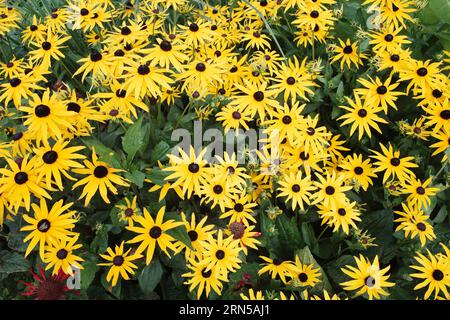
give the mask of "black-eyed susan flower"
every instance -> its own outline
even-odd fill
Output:
[[[173,251],[177,251],[174,242],[176,240],[165,231],[178,227],[184,223],[180,222],[177,222],[171,219],[163,222],[165,211],[165,207],[162,207],[158,212],[155,220],[150,214],[148,210],[144,207],[143,215],[135,217],[136,224],[125,227],[126,229],[139,234],[127,242],[129,243],[139,243],[139,247],[136,249],[136,253],[143,253],[145,250],[146,264],[148,265],[152,260],[156,246],[157,245],[167,256],[171,256],[167,249],[171,249]]]
[[[413,162],[410,162],[415,158],[410,156],[404,157],[400,157],[400,151],[394,149],[392,145],[389,143],[387,148],[383,144],[379,144],[383,153],[373,150],[372,151],[375,155],[369,156],[377,160],[374,164],[375,168],[374,173],[384,171],[383,182],[384,184],[388,179],[390,177],[396,178],[402,181],[406,180],[409,177],[414,176],[414,173],[409,169],[419,166]]]
[[[0,101],[4,101],[6,107],[11,100],[17,108],[22,105],[22,99],[25,99],[29,97],[33,94],[33,90],[42,89],[44,88],[38,85],[39,78],[32,75],[19,74],[15,77],[13,77],[6,83],[2,83],[0,86],[2,87],[1,92]]]
[[[399,85],[399,83],[392,82],[391,78],[386,79],[383,83],[377,76],[374,80],[369,75],[369,79],[358,79],[358,82],[363,85],[364,88],[359,88],[355,89],[355,92],[360,95],[369,106],[373,106],[375,108],[381,106],[386,114],[387,114],[389,106],[397,110],[396,101],[398,96],[403,95],[403,93],[395,90]]]
[[[222,108],[221,111],[216,114],[216,119],[221,122],[224,129],[225,134],[232,130],[239,130],[241,127],[247,130],[249,129],[248,123],[252,120],[251,113],[249,109],[244,109],[238,105],[232,106],[227,105]]]
[[[84,167],[77,160],[85,159],[85,156],[76,152],[84,149],[84,146],[76,146],[68,147],[69,141],[59,140],[52,146],[46,141],[45,141],[43,146],[34,150],[36,157],[36,169],[39,171],[38,176],[38,180],[44,180],[48,189],[52,188],[52,183],[55,182],[59,190],[63,190],[62,176],[70,180],[75,181],[75,179],[68,172],[73,168],[80,168]]]
[[[206,224],[208,217],[206,216],[201,219],[197,219],[194,213],[191,214],[190,220],[187,219],[185,214],[182,212],[182,219],[184,224],[186,228],[187,233],[191,242],[192,249],[184,243],[179,240],[176,244],[177,248],[176,252],[185,251],[185,257],[187,261],[194,258],[202,260],[203,255],[203,242],[207,240],[215,234],[214,225],[210,224]]]
[[[131,201],[127,198],[125,198],[125,204],[120,204],[115,206],[119,211],[118,216],[119,214],[119,220],[127,223],[127,225],[132,226],[134,225],[134,222],[137,216],[141,214],[140,210],[137,206],[137,196],[134,196],[132,200]]]
[[[343,69],[345,64],[349,69],[353,64],[357,69],[361,65],[363,65],[362,59],[368,58],[367,56],[359,51],[357,44],[357,42],[351,43],[350,39],[348,39],[344,43],[340,38],[339,41],[340,45],[336,45],[334,49],[335,56],[331,59],[331,63],[333,63],[340,60],[340,68]]]
[[[208,261],[202,260],[190,259],[187,265],[189,272],[183,274],[182,277],[189,278],[183,283],[189,286],[189,291],[191,292],[197,289],[197,299],[199,299],[204,291],[207,298],[212,290],[220,296],[223,286],[223,282],[227,282],[227,277],[221,274],[216,272],[217,267],[213,267],[207,270]]]
[[[276,258],[273,259],[265,256],[258,256],[265,262],[261,264],[262,268],[258,270],[258,276],[268,272],[271,278],[274,279],[278,276],[285,285],[288,281],[287,279],[296,269],[295,265],[292,261],[284,260]]]
[[[314,201],[311,203],[314,204],[321,203],[325,206],[330,206],[334,208],[340,203],[344,203],[346,199],[345,192],[352,189],[352,186],[344,186],[345,175],[338,175],[334,171],[331,175],[327,172],[325,176],[317,175],[319,181],[315,181],[314,184],[318,190],[313,194]]]
[[[63,131],[73,129],[69,121],[69,117],[73,115],[71,111],[68,111],[62,102],[58,98],[56,94],[51,94],[50,90],[46,90],[40,97],[37,93],[32,95],[29,101],[29,106],[23,106],[18,109],[26,113],[24,117],[25,120],[24,124],[28,126],[28,130],[33,134],[38,144],[51,138],[57,139],[61,139]]]
[[[354,96],[355,98],[354,102],[351,98],[345,97],[347,101],[350,106],[338,106],[348,112],[338,118],[338,120],[343,120],[342,125],[351,124],[350,135],[353,135],[358,128],[358,139],[361,140],[365,132],[370,138],[372,135],[371,128],[375,129],[377,132],[382,133],[378,123],[386,123],[388,122],[376,114],[382,110],[382,108],[378,106],[369,105],[364,99],[363,102],[356,92]]]
[[[263,292],[259,290],[255,291],[253,288],[249,288],[248,292],[247,294],[241,293],[240,296],[242,300],[259,301],[265,300],[265,298]]]
[[[449,297],[448,289],[450,286],[450,270],[448,262],[448,257],[434,255],[427,249],[427,256],[419,252],[414,258],[417,262],[415,264],[410,266],[415,272],[409,275],[414,278],[419,279],[420,283],[415,286],[413,290],[419,290],[425,288],[424,298],[427,299],[434,293],[435,300],[441,292],[447,297]]]
[[[94,195],[99,191],[102,198],[106,203],[110,203],[108,196],[108,189],[112,194],[117,194],[119,190],[113,185],[125,186],[129,186],[125,179],[116,174],[122,171],[121,169],[116,169],[104,162],[99,160],[93,147],[92,154],[92,162],[87,160],[83,161],[85,168],[73,169],[73,172],[83,175],[85,175],[85,177],[74,184],[72,188],[73,190],[81,186],[84,186],[80,199],[85,198],[85,206],[87,206]]]
[[[239,241],[240,247],[246,256],[248,253],[248,248],[257,250],[261,242],[255,238],[260,237],[261,233],[254,230],[256,226],[247,226],[240,222],[231,222],[228,227],[227,232],[232,234],[234,239]]]
[[[192,146],[190,146],[190,155],[186,154],[182,149],[178,149],[181,157],[171,155],[168,156],[171,162],[170,166],[163,169],[165,171],[173,172],[164,179],[167,180],[175,180],[172,185],[172,187],[178,186],[182,187],[183,194],[190,197],[192,193],[201,194],[201,190],[200,188],[201,184],[205,183],[208,176],[206,165],[206,160],[202,159],[208,149],[204,149],[197,155]]]
[[[40,199],[43,198],[51,199],[50,195],[39,180],[36,170],[36,160],[33,158],[29,159],[26,157],[21,160],[20,165],[10,158],[5,158],[8,164],[9,168],[0,168],[0,172],[2,176],[0,179],[0,193],[5,193],[8,200],[16,212],[22,205],[29,212],[31,201],[31,196],[33,195]]]
[[[350,228],[357,229],[356,223],[361,221],[360,215],[361,215],[360,211],[356,207],[356,202],[346,201],[347,202],[335,204],[337,206],[326,206],[318,205],[319,210],[318,211],[319,215],[322,219],[322,225],[325,224],[329,225],[333,227],[333,232],[336,232],[341,229],[345,234],[349,234]]]
[[[388,51],[394,50],[403,45],[411,43],[407,38],[408,37],[399,34],[403,28],[401,27],[396,27],[392,24],[387,27],[379,31],[375,31],[370,35],[372,39],[369,43],[373,45],[373,51],[378,52],[387,50]]]
[[[373,170],[372,166],[369,159],[363,160],[362,155],[353,154],[352,156],[347,156],[346,161],[342,164],[342,168],[347,171],[345,172],[347,179],[355,181],[357,185],[361,186],[365,192],[373,183],[372,179],[377,177]]]
[[[226,210],[221,214],[219,218],[224,219],[229,218],[229,223],[237,222],[241,222],[246,225],[250,225],[250,222],[256,223],[256,219],[253,215],[254,211],[253,211],[257,204],[251,201],[250,195],[246,194],[240,194],[238,193],[232,197],[232,200],[226,208]]]
[[[106,262],[97,264],[100,266],[105,266],[110,267],[106,277],[106,281],[111,282],[112,287],[115,287],[119,279],[119,277],[125,280],[129,280],[131,275],[135,275],[135,269],[139,268],[132,262],[142,257],[141,255],[135,252],[131,254],[132,248],[130,248],[125,252],[124,246],[124,242],[121,242],[121,244],[115,246],[114,250],[109,247],[107,249],[107,254],[99,254]]]
[[[57,61],[64,57],[64,55],[60,50],[64,48],[63,44],[69,40],[71,36],[61,36],[47,31],[46,37],[43,39],[36,39],[40,42],[32,42],[32,44],[38,48],[30,52],[30,60],[35,63],[39,64],[44,69],[48,69],[51,65],[52,58]]]
[[[431,241],[436,238],[433,228],[429,221],[429,217],[419,208],[415,205],[402,203],[403,211],[394,211],[401,217],[395,220],[399,224],[395,231],[403,230],[406,237],[414,238],[419,237],[422,248],[427,241]]]
[[[215,273],[212,276],[217,277],[220,275],[226,278],[229,272],[234,272],[235,270],[240,268],[241,261],[238,256],[240,251],[239,240],[234,239],[233,235],[227,237],[221,229],[217,233],[217,239],[211,237],[203,242],[204,250],[203,258],[206,263],[206,270],[208,271],[214,269]]]
[[[440,188],[433,187],[429,186],[432,182],[432,177],[430,177],[423,182],[419,179],[413,177],[409,180],[408,180],[404,187],[404,193],[408,194],[407,201],[412,204],[417,206],[419,208],[424,208],[428,207],[431,203],[430,197],[434,196],[438,192],[440,191]]]
[[[313,264],[309,264],[303,263],[298,255],[296,255],[295,260],[294,267],[291,271],[290,277],[292,278],[290,282],[294,287],[303,287],[307,286],[314,287],[317,283],[321,281],[320,279],[321,275],[320,269]]]
[[[71,237],[77,234],[71,230],[77,221],[74,217],[74,211],[67,211],[74,204],[72,203],[64,204],[63,200],[60,200],[52,205],[49,211],[46,201],[47,200],[41,199],[39,205],[33,203],[32,206],[34,213],[32,217],[27,214],[23,215],[24,220],[29,224],[19,230],[29,232],[27,236],[24,239],[24,243],[29,241],[25,256],[27,256],[34,249],[36,245],[39,245],[39,254],[41,259],[45,260],[45,251],[46,245],[52,244],[57,245],[57,240],[62,240],[70,241]]]
[[[44,258],[43,262],[47,263],[46,270],[53,268],[52,275],[57,275],[60,269],[67,274],[73,275],[75,268],[79,270],[85,269],[80,263],[84,261],[83,259],[76,255],[74,251],[81,248],[83,246],[80,244],[76,244],[79,237],[78,233],[77,235],[67,239],[59,239],[53,242],[49,242],[49,243],[45,248]]]
[[[287,201],[291,201],[292,210],[295,210],[297,206],[302,210],[306,210],[304,204],[310,205],[310,200],[312,197],[313,191],[316,189],[308,176],[303,176],[301,170],[296,173],[291,173],[288,175],[286,174],[283,179],[279,181],[278,193],[277,197],[285,197]]]
[[[339,284],[347,291],[353,291],[357,290],[356,295],[358,296],[366,294],[370,300],[374,299],[379,299],[383,296],[388,296],[389,294],[384,288],[394,287],[395,283],[386,281],[391,277],[388,273],[390,266],[381,269],[379,263],[377,254],[372,262],[367,258],[362,255],[358,257],[354,257],[357,266],[347,265],[340,270],[352,279]]]

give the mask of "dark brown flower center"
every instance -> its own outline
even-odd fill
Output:
[[[326,194],[329,195],[333,195],[335,192],[335,188],[332,186],[327,186],[325,189]]]
[[[311,10],[310,16],[313,18],[318,18],[319,16],[319,12],[315,10],[313,10],[312,12]]]
[[[383,85],[381,86],[379,86],[376,91],[377,91],[378,94],[383,95],[387,93],[387,87]]]
[[[366,117],[367,115],[367,111],[364,109],[359,109],[358,112],[358,116],[362,118]]]
[[[90,54],[90,58],[92,62],[96,62],[101,60],[102,58],[102,54],[99,52],[95,50],[96,51],[94,51]]]
[[[198,233],[194,230],[190,230],[188,233],[188,235],[190,239],[191,242],[193,242],[197,240],[198,238]]]
[[[213,188],[213,192],[216,194],[221,194],[223,191],[223,187],[220,185],[215,185]]]
[[[57,258],[61,260],[65,259],[68,255],[68,251],[64,249],[59,249],[61,250],[58,250],[56,254]]]
[[[200,62],[201,63],[197,63],[196,68],[196,70],[200,72],[204,72],[206,69],[206,68],[205,64]]]
[[[446,109],[448,110],[444,110],[440,112],[440,117],[445,120],[449,120],[450,118],[450,110]]]
[[[153,226],[150,230],[149,232],[150,236],[154,239],[156,239],[160,237],[162,233],[162,229],[158,226]]]
[[[150,68],[146,65],[140,65],[138,68],[138,74],[142,75],[146,75],[150,73]]]
[[[118,255],[113,258],[113,265],[116,266],[122,266],[125,260],[123,256],[119,255]]]
[[[10,81],[11,88],[12,87],[16,87],[20,85],[21,84],[21,80],[18,78],[12,78]]]
[[[58,153],[52,150],[45,152],[42,158],[45,163],[48,164],[52,164],[56,162],[58,158]]]
[[[42,49],[46,50],[47,51],[51,49],[51,43],[46,41],[45,40],[42,44]]]
[[[418,69],[416,73],[418,73],[416,74],[422,77],[426,76],[428,74],[428,70],[424,67],[422,67]]]
[[[353,50],[352,46],[348,45],[344,47],[343,52],[346,54],[350,54],[354,51]]]
[[[355,174],[360,175],[363,173],[363,168],[359,166],[355,167],[354,170]]]
[[[294,184],[294,186],[293,184],[291,188],[292,190],[292,191],[296,193],[300,191],[300,186],[298,184]]]
[[[236,203],[234,206],[234,210],[237,212],[242,212],[244,210],[244,206],[240,203]]]
[[[40,118],[46,117],[50,115],[50,108],[46,105],[41,104],[37,106],[36,105],[35,111],[35,115]]]
[[[19,172],[15,174],[14,179],[16,184],[20,185],[25,184],[28,180],[28,174],[24,172]]]
[[[370,288],[374,287],[376,283],[375,278],[371,277],[373,276],[368,276],[365,280],[365,282],[366,286]]]
[[[396,166],[395,167],[400,165],[400,159],[395,157],[391,159],[390,162],[392,166]]]
[[[286,83],[290,85],[296,84],[295,83],[295,79],[293,77],[289,77],[286,79]]]
[[[106,177],[108,175],[108,171],[107,167],[106,167],[102,165],[98,165],[94,170],[94,175],[95,177],[100,179]]]
[[[46,219],[41,219],[37,224],[37,229],[41,232],[45,233],[46,232],[50,229],[51,225],[50,221]]]
[[[161,50],[165,51],[166,52],[170,51],[172,48],[172,46],[170,42],[166,40],[165,40],[161,42],[159,46],[160,46]]]
[[[346,214],[346,210],[343,208],[339,208],[338,211],[337,211],[340,216],[345,216]]]
[[[197,24],[193,23],[191,23],[189,27],[189,30],[192,32],[197,32],[199,30],[199,26]]]
[[[123,28],[122,26],[121,33],[122,35],[126,36],[130,34],[131,34],[131,29],[129,27],[125,26]]]
[[[80,105],[74,102],[69,102],[67,105],[67,111],[72,111],[78,113],[79,113],[81,109]]]
[[[201,273],[204,279],[205,277],[206,279],[210,277],[212,273],[212,271],[210,270],[206,270],[206,268],[204,268]]]
[[[385,34],[384,40],[388,42],[392,42],[394,38],[393,35],[389,34],[387,34],[386,36]]]
[[[285,115],[284,117],[283,115],[282,122],[287,125],[291,123],[292,122],[292,118],[288,115]]]
[[[444,274],[441,270],[437,269],[435,269],[432,274],[433,279],[437,281],[440,281],[444,279]]]
[[[303,283],[306,282],[307,282],[308,278],[308,275],[305,273],[303,272],[299,274],[298,277],[299,281]]]
[[[192,173],[196,173],[198,172],[200,168],[198,164],[194,163],[190,163],[188,166],[188,170]]]
[[[221,260],[225,258],[225,253],[224,251],[219,249],[219,250],[216,251],[215,255],[218,260]]]
[[[264,98],[264,93],[261,91],[257,91],[253,94],[253,98],[257,101],[259,102],[263,100]]]

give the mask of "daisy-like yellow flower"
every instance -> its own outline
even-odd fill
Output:
[[[287,284],[287,278],[291,276],[292,273],[296,271],[296,267],[292,261],[285,261],[276,258],[272,259],[268,257],[262,256],[258,256],[265,262],[261,264],[262,268],[258,272],[258,276],[268,272],[271,278],[274,279],[278,276],[284,284]]]
[[[74,211],[65,212],[74,204],[72,203],[63,204],[63,200],[60,200],[54,204],[49,210],[45,199],[41,199],[39,205],[34,203],[31,205],[34,212],[33,218],[27,214],[23,214],[23,218],[28,224],[20,229],[20,231],[26,231],[30,233],[24,238],[24,242],[29,242],[25,255],[26,256],[34,249],[36,245],[39,245],[39,254],[42,260],[46,259],[44,254],[46,246],[50,244],[58,245],[57,240],[64,241],[62,240],[69,241],[76,233],[71,231],[77,221],[74,217]]]
[[[80,270],[84,269],[80,263],[84,261],[83,259],[78,256],[74,254],[74,251],[82,247],[82,244],[76,244],[79,237],[78,234],[68,239],[58,239],[54,242],[50,242],[45,248],[44,258],[43,262],[47,263],[46,270],[53,268],[52,274],[55,275],[61,270],[66,274],[74,275],[74,267]]]
[[[390,275],[386,273],[390,270],[390,266],[380,269],[379,263],[377,254],[372,262],[367,258],[360,254],[359,258],[355,256],[356,266],[348,265],[341,269],[342,272],[349,276],[352,280],[346,281],[340,284],[345,290],[350,291],[358,290],[356,293],[357,296],[368,294],[369,300],[376,299],[380,299],[381,296],[388,296],[389,294],[384,288],[393,287],[395,283],[386,281],[390,278]]]
[[[62,45],[69,40],[71,36],[62,36],[55,34],[51,32],[47,32],[45,39],[39,39],[39,42],[33,42],[32,44],[38,48],[30,52],[30,60],[34,63],[36,63],[46,70],[51,66],[51,62],[52,58],[57,61],[58,61],[65,56],[60,50],[65,47]]]
[[[376,178],[377,176],[374,171],[369,159],[363,160],[362,155],[353,154],[353,155],[347,157],[342,165],[342,169],[346,170],[345,172],[347,179],[352,180],[357,182],[357,184],[361,186],[365,192],[373,183],[372,178]]]
[[[124,249],[124,241],[119,246],[115,246],[114,250],[109,247],[107,249],[107,254],[100,254],[101,257],[107,261],[107,262],[97,264],[100,266],[106,266],[110,267],[107,274],[106,279],[109,282],[111,282],[112,287],[115,287],[120,277],[126,280],[130,280],[129,274],[134,275],[136,270],[132,270],[139,268],[132,262],[142,257],[140,254],[136,253],[130,254],[132,247],[126,251]]]
[[[400,81],[409,81],[407,88],[407,92],[408,94],[411,88],[415,89],[419,89],[424,92],[425,91],[431,91],[436,88],[436,84],[445,81],[445,76],[441,73],[440,68],[440,63],[431,62],[430,60],[422,61],[411,59],[407,65],[406,64],[406,69],[400,71]]]
[[[335,46],[334,50],[335,54],[333,58],[331,59],[331,63],[333,63],[340,60],[340,68],[343,69],[345,64],[349,69],[353,63],[357,68],[363,64],[362,59],[366,59],[367,57],[366,55],[358,51],[357,42],[351,43],[349,38],[345,43],[340,39],[338,39],[340,44]]]
[[[26,156],[19,166],[13,159],[5,158],[5,159],[8,164],[9,168],[0,168],[0,174],[2,175],[0,178],[0,194],[5,194],[9,202],[16,212],[22,205],[29,212],[31,201],[31,196],[33,195],[40,199],[44,197],[51,200],[51,197],[42,184],[39,182],[36,170],[36,162],[35,158],[28,159]]]
[[[450,109],[449,100],[450,99],[446,98],[443,103],[439,103],[428,105],[427,107],[423,108],[427,115],[426,117],[428,126],[433,127],[433,132],[438,132],[441,128],[446,131],[450,131]]]
[[[277,83],[272,86],[273,89],[278,90],[284,94],[284,101],[288,101],[290,97],[294,102],[297,96],[305,100],[308,100],[306,94],[313,95],[312,87],[317,86],[313,80],[314,78],[307,70],[305,66],[306,64],[306,58],[300,63],[295,55],[292,60],[291,58],[286,64],[282,64],[277,73],[276,78],[272,79]]]
[[[315,267],[313,264],[306,264],[301,262],[300,257],[296,255],[294,267],[290,275],[292,278],[291,282],[293,286],[298,287],[303,287],[307,286],[314,287],[317,283],[321,281],[320,279],[321,275],[320,269]]]
[[[370,138],[372,136],[371,132],[371,128],[375,129],[377,132],[382,133],[378,123],[386,123],[388,122],[376,114],[383,109],[380,107],[375,107],[361,100],[358,94],[354,93],[355,100],[345,97],[347,101],[350,106],[339,106],[340,108],[344,109],[348,112],[337,119],[338,120],[343,120],[342,125],[351,124],[350,135],[353,135],[358,128],[358,138],[360,141],[365,132]]]
[[[216,272],[216,267],[212,267],[211,269],[207,269],[208,261],[202,260],[190,259],[187,265],[189,272],[183,274],[182,277],[189,278],[183,283],[189,286],[189,291],[192,292],[197,288],[197,299],[199,299],[204,291],[207,298],[211,291],[211,289],[219,295],[220,295],[223,287],[223,282],[227,282],[227,277],[221,274]]]
[[[279,181],[279,186],[277,190],[281,192],[276,197],[286,197],[287,201],[291,200],[292,210],[295,210],[297,206],[302,210],[305,210],[304,204],[310,205],[310,200],[312,196],[312,192],[316,189],[308,176],[303,176],[301,170],[296,173],[292,173],[284,175],[283,179]]]
[[[256,250],[259,248],[257,246],[261,244],[256,238],[262,234],[260,232],[254,231],[255,226],[247,226],[240,222],[233,222],[229,224],[227,231],[232,234],[234,239],[239,241],[240,247],[246,256],[248,253],[248,247]]]
[[[360,215],[360,211],[356,208],[356,202],[347,201],[343,203],[338,203],[335,207],[329,206],[323,206],[319,205],[319,210],[318,212],[322,219],[322,225],[327,224],[334,227],[333,232],[337,232],[340,228],[345,234],[349,234],[350,228],[357,229],[356,222],[361,221]]]
[[[448,160],[446,154],[445,156],[445,152],[450,145],[450,130],[442,130],[442,128],[439,132],[433,133],[432,134],[433,138],[437,139],[438,141],[431,145],[430,147],[435,149],[432,155],[435,156],[441,153],[444,153],[444,157],[443,157],[442,161],[444,161]]]
[[[224,133],[227,134],[231,130],[239,130],[241,127],[247,130],[249,129],[248,124],[252,119],[250,110],[246,109],[243,110],[240,106],[232,106],[228,105],[223,107],[222,107],[220,111],[216,114],[216,120],[221,122],[224,129]]]
[[[162,95],[161,87],[169,90],[171,89],[171,85],[174,81],[165,75],[170,70],[161,68],[154,66],[150,66],[149,60],[140,59],[139,61],[129,61],[124,69],[125,73],[124,77],[125,81],[123,89],[133,93],[135,98],[141,98],[150,95],[156,98]]]
[[[134,196],[131,202],[128,198],[125,198],[125,204],[117,205],[115,207],[120,210],[119,213],[119,220],[122,221],[126,222],[129,226],[133,226],[136,216],[140,215],[140,210],[137,206],[137,196]]]
[[[424,208],[428,207],[431,203],[430,197],[434,196],[440,189],[429,186],[432,181],[433,177],[430,177],[423,182],[419,179],[413,177],[405,184],[403,192],[408,195],[407,201],[412,204],[417,206],[419,208]]]
[[[0,85],[1,89],[0,102],[3,101],[6,107],[11,100],[17,108],[22,105],[22,99],[26,99],[33,94],[32,90],[45,89],[38,85],[39,78],[31,74],[25,75],[26,74],[21,74],[13,77],[7,82]]]
[[[26,119],[24,123],[32,134],[34,134],[36,141],[39,145],[42,141],[46,141],[50,138],[57,140],[61,139],[63,131],[74,129],[68,119],[74,114],[72,112],[67,110],[63,103],[60,101],[55,93],[51,94],[49,88],[43,93],[42,97],[36,94],[32,95],[29,101],[29,106],[21,106],[19,109],[27,114],[23,117]]]
[[[36,157],[36,168],[39,173],[37,178],[40,180],[45,178],[46,186],[49,190],[52,186],[51,186],[54,181],[60,190],[63,190],[62,175],[69,180],[75,181],[76,180],[67,172],[73,168],[82,168],[83,166],[75,160],[85,159],[85,156],[76,152],[84,149],[84,146],[79,146],[67,147],[70,141],[58,140],[52,147],[46,140],[43,146],[34,150]]]
[[[407,38],[408,37],[399,34],[403,28],[401,27],[396,27],[392,24],[378,32],[376,31],[370,35],[372,39],[369,43],[373,45],[373,51],[377,53],[383,51],[390,51],[395,50],[403,45],[411,43]]]
[[[93,50],[88,57],[82,58],[77,63],[82,64],[73,75],[74,78],[77,75],[82,73],[82,81],[83,83],[87,75],[92,72],[92,78],[104,77],[108,77],[111,73],[111,58],[107,55],[97,50]]]
[[[434,293],[435,300],[442,291],[447,298],[449,296],[448,287],[450,287],[450,266],[447,256],[440,256],[434,255],[427,249],[427,256],[421,253],[419,253],[414,257],[417,263],[409,266],[417,272],[410,274],[410,276],[417,279],[421,282],[414,287],[414,290],[418,290],[427,287],[424,298],[427,299]]]
[[[171,165],[163,169],[163,171],[171,171],[172,173],[164,179],[167,180],[175,180],[171,187],[182,187],[182,193],[190,197],[193,192],[198,195],[201,195],[200,185],[206,183],[208,175],[206,166],[206,162],[203,158],[207,150],[205,147],[197,156],[192,146],[190,146],[190,153],[188,156],[180,147],[179,151],[181,158],[174,155],[168,155]]]
[[[313,197],[315,200],[311,203],[314,204],[321,203],[325,206],[330,206],[334,208],[340,203],[344,203],[346,201],[346,197],[345,192],[352,189],[352,186],[344,186],[345,175],[338,175],[333,171],[332,175],[327,172],[325,176],[317,175],[319,181],[315,181],[314,184],[318,190],[314,193]]]
[[[436,238],[432,225],[429,222],[429,217],[415,205],[407,204],[402,203],[403,211],[395,211],[396,214],[400,215],[400,217],[394,221],[399,223],[399,225],[395,231],[403,230],[405,234],[405,237],[415,238],[415,237],[419,236],[422,247],[426,244],[427,240],[431,241]]]
[[[146,264],[149,265],[153,257],[156,245],[168,256],[170,255],[167,249],[171,249],[172,251],[176,251],[176,248],[174,244],[175,239],[165,231],[181,226],[184,222],[177,222],[171,219],[163,222],[165,211],[165,207],[161,207],[158,212],[155,220],[150,214],[148,210],[145,207],[142,215],[135,218],[136,225],[126,227],[126,229],[138,234],[137,236],[127,242],[128,243],[140,243],[135,253],[142,253],[146,250]]]
[[[414,168],[419,166],[411,161],[415,158],[411,156],[400,158],[400,151],[394,149],[389,142],[387,149],[383,144],[379,143],[383,153],[373,150],[371,151],[376,154],[369,156],[377,160],[374,164],[375,167],[374,172],[379,172],[384,171],[383,182],[384,183],[391,177],[396,178],[401,181],[405,181],[409,177],[414,176],[414,174],[409,168]]]
[[[238,193],[232,197],[231,202],[226,208],[225,212],[218,217],[222,219],[230,218],[229,223],[238,222],[242,222],[244,225],[249,226],[251,222],[256,223],[256,219],[253,215],[253,211],[257,204],[252,202],[250,194]]]
[[[218,276],[220,275],[227,279],[228,272],[233,272],[240,267],[241,260],[238,257],[240,250],[239,241],[232,236],[224,237],[224,232],[220,229],[217,233],[217,239],[211,237],[203,242],[204,250],[203,260],[207,262],[206,271],[212,270],[214,267],[215,273],[213,276]]]
[[[85,198],[84,206],[87,206],[94,195],[99,191],[102,198],[106,203],[111,203],[107,196],[108,190],[114,194],[118,193],[117,189],[113,184],[124,186],[129,186],[125,179],[116,174],[116,173],[124,171],[123,170],[110,167],[107,163],[99,160],[93,147],[92,154],[92,161],[84,160],[84,164],[85,168],[73,169],[73,172],[87,176],[74,184],[72,188],[73,190],[84,185],[83,191],[79,199]]]
[[[244,110],[249,110],[251,116],[254,117],[258,113],[260,119],[263,120],[266,118],[266,115],[273,115],[273,111],[279,108],[280,106],[277,100],[275,100],[277,94],[277,90],[269,90],[265,88],[269,85],[265,82],[260,85],[251,84],[248,80],[244,80],[244,85],[234,84],[243,94],[234,97],[230,104],[238,106]]]
[[[367,104],[376,108],[381,106],[385,113],[387,114],[389,106],[397,110],[396,101],[398,96],[403,95],[403,93],[399,91],[394,91],[399,85],[399,83],[392,83],[392,80],[390,76],[384,83],[377,77],[373,80],[369,75],[369,80],[365,79],[358,79],[358,82],[363,85],[364,88],[359,88],[354,91],[364,99]]]

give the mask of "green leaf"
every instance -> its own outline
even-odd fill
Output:
[[[304,243],[301,237],[301,234],[298,228],[297,223],[295,217],[292,217],[290,220],[286,215],[282,215],[277,218],[276,222],[276,226],[279,232],[278,238],[280,242],[281,249],[284,253],[285,256],[289,256],[296,250],[300,248],[304,247]]]
[[[122,139],[122,145],[124,150],[127,154],[127,163],[131,163],[134,158],[136,154],[141,148],[145,146],[146,143],[145,138],[146,134],[146,130],[143,130],[142,123],[142,117],[129,127],[129,128]]]
[[[446,206],[442,206],[432,221],[435,223],[440,223],[444,222],[448,214]]]
[[[99,268],[97,265],[97,258],[93,255],[88,258],[86,258],[84,262],[82,264],[83,268],[80,272],[80,285],[82,290],[86,290],[91,284],[95,277],[96,273],[97,272]]]
[[[141,272],[138,278],[139,285],[142,291],[146,294],[150,294],[156,287],[160,281],[163,274],[163,269],[159,261],[160,260],[155,259],[151,264],[145,267]]]
[[[155,161],[162,160],[166,157],[166,156],[170,149],[170,145],[163,141],[161,141],[154,147],[151,153],[150,162],[150,164],[153,164],[157,162]]]
[[[28,271],[30,267],[29,262],[25,259],[23,255],[15,252],[11,252],[4,250],[0,252],[0,273],[5,273],[7,274],[24,272]]]
[[[83,138],[81,139],[84,144],[91,148],[95,148],[95,151],[101,160],[107,163],[115,168],[122,168],[122,165],[119,160],[120,156],[113,150],[104,145],[103,143],[98,140],[94,138],[90,137],[91,138]]]
[[[145,177],[146,177],[144,173],[138,170],[133,170],[133,171],[125,173],[125,177],[140,188],[142,188],[144,183]]]
[[[166,231],[165,232],[177,240],[180,241],[191,249],[194,250],[190,239],[185,226],[183,225]]]
[[[157,167],[155,167],[151,169],[147,176],[154,184],[162,186],[165,182],[164,179],[171,174],[169,173],[171,172],[163,171]]]

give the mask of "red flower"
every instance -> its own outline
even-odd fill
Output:
[[[69,276],[70,275],[66,274],[60,269],[57,275],[52,275],[48,278],[46,277],[44,269],[39,265],[39,270],[40,276],[31,270],[30,271],[32,274],[34,279],[38,283],[31,283],[20,281],[21,283],[25,284],[27,288],[26,291],[21,294],[29,297],[35,297],[35,300],[64,300],[66,297],[65,293],[71,290],[66,286],[66,281]]]

